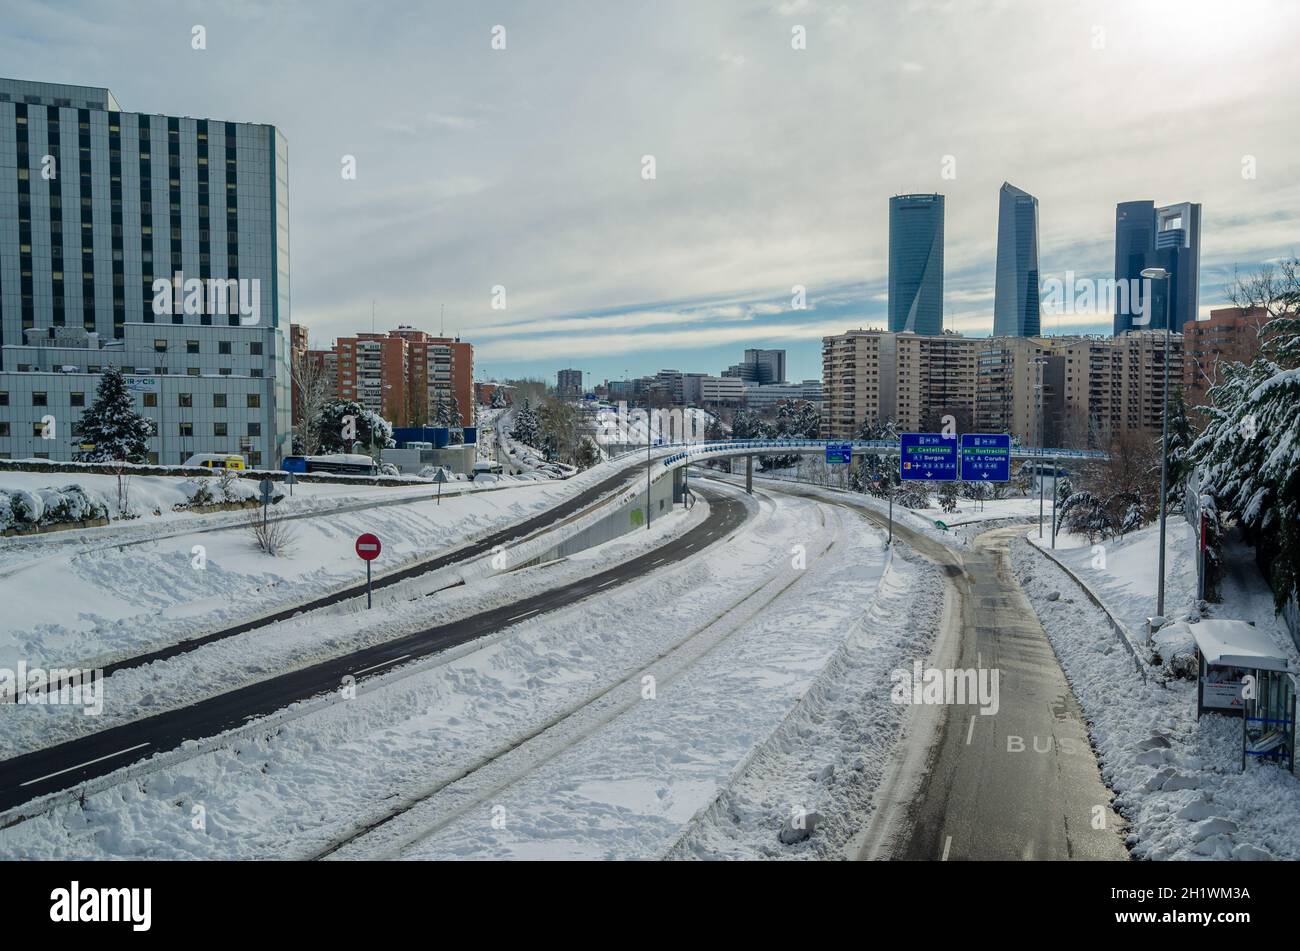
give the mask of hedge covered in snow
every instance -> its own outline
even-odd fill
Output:
[[[108,506],[100,495],[79,485],[71,485],[60,488],[49,487],[32,490],[18,488],[0,489],[0,531],[33,529],[66,523],[84,522],[108,518]]]

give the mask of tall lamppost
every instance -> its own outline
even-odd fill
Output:
[[[1048,362],[1047,358],[1039,357],[1034,359],[1033,363],[1038,366],[1039,382],[1035,388],[1039,405],[1039,445],[1040,451],[1044,446],[1045,418],[1044,383],[1045,366]],[[1045,483],[1040,462],[1035,462],[1035,473],[1040,486],[1039,538],[1043,538],[1044,494]]]
[[[1168,421],[1169,362],[1170,320],[1169,288],[1167,284],[1165,289],[1164,326],[1162,420],[1161,463],[1159,564],[1157,616],[1164,617],[1165,587],[1165,560],[1167,500]],[[1141,270],[1141,276],[1149,280],[1169,280],[1170,274],[1166,269],[1155,267]],[[1150,308],[1150,295],[1147,294],[1147,307]]]

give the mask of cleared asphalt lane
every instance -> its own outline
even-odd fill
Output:
[[[704,489],[698,492],[711,503],[706,521],[677,538],[652,551],[578,581],[467,618],[402,637],[229,692],[183,707],[0,762],[0,812],[43,795],[63,790],[159,753],[176,749],[185,741],[214,736],[297,702],[339,690],[348,675],[360,680],[390,670],[393,666],[433,654],[492,633],[545,611],[555,610],[648,573],[663,564],[688,558],[704,547],[727,539],[746,519],[747,507],[743,500]]]
[[[936,734],[907,736],[911,743],[931,743],[918,788],[898,806],[904,813],[892,819],[897,833],[879,857],[922,860],[1127,859],[1123,820],[1111,809],[1111,793],[1104,785],[1079,706],[1036,615],[1011,571],[1009,541],[1026,530],[1025,525],[998,528],[976,538],[970,549],[953,549],[895,521],[894,534],[943,569],[952,602],[947,613],[957,657],[943,661],[962,669],[998,670],[997,714],[983,715],[978,704],[940,706]],[[884,528],[888,517],[845,494],[844,501]],[[766,489],[824,498],[775,482]],[[917,592],[918,597],[943,598],[943,591]],[[862,858],[879,843],[869,842]]]

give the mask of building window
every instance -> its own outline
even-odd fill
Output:
[[[72,392],[70,395],[70,406],[75,407],[85,407],[85,392]]]
[[[167,340],[163,339],[154,339],[154,348],[156,352],[166,352],[168,348]]]
[[[143,393],[143,405],[146,407],[157,407],[158,403],[158,398],[156,393]]]
[[[214,425],[214,437],[226,437],[228,433],[227,423],[223,422],[216,422]]]
[[[213,393],[213,408],[227,408],[227,395],[224,393]]]
[[[39,438],[43,436],[44,424],[39,422],[31,424],[33,425],[33,436]]]
[[[248,425],[248,435],[251,437],[261,437],[261,426],[259,422],[250,422]]]
[[[46,392],[32,392],[32,406],[44,406],[48,405]]]
[[[263,344],[260,342],[250,342],[250,355],[262,355],[263,351]]]
[[[197,354],[200,352],[199,341],[197,340],[186,340],[186,346],[187,354]]]
[[[7,391],[0,391],[0,406],[9,406],[9,395]]]
[[[260,408],[260,393],[249,393],[247,396],[247,408]]]
[[[0,437],[8,437],[10,434],[10,423],[0,421]]]
[[[187,369],[187,375],[196,377],[201,375],[201,371],[199,367],[191,367]]]
[[[178,406],[183,407],[193,407],[193,397],[192,393],[178,393]]]
[[[193,423],[187,422],[183,422],[179,424],[179,435],[182,437],[193,437]]]
[[[218,354],[227,355],[231,354],[231,341],[218,341]]]

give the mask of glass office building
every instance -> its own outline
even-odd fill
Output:
[[[1041,331],[1038,250],[1038,203],[1037,198],[1005,182],[1000,190],[995,284],[994,336],[1037,336]]]
[[[150,441],[150,461],[177,464],[195,452],[241,452],[253,465],[274,466],[290,450],[289,259],[287,143],[274,126],[125,112],[107,89],[0,79],[0,458],[69,459],[77,450],[80,413],[92,401],[103,369],[120,367],[135,397],[137,410],[153,419],[157,435]]]
[[[937,194],[896,195],[890,199],[890,227],[888,273],[888,314],[890,331],[909,331],[925,335],[938,335],[943,329],[944,196]]]
[[[1199,311],[1199,261],[1201,205],[1187,202],[1157,208],[1151,200],[1119,203],[1116,210],[1115,282],[1126,282],[1129,288],[1142,287],[1141,270],[1150,267],[1162,267],[1171,274],[1169,280],[1152,281],[1148,323],[1134,323],[1139,316],[1136,305],[1123,306],[1133,295],[1118,295],[1113,331],[1116,335],[1132,329],[1164,329],[1167,312],[1171,329],[1180,333],[1185,323],[1196,319]]]

